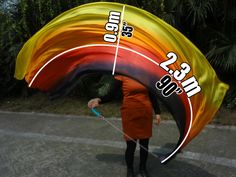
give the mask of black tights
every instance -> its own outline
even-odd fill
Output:
[[[134,155],[136,147],[136,144],[137,140],[132,141],[130,140],[128,141],[126,141],[127,147],[125,154],[125,158],[126,162],[128,168],[133,168]],[[141,169],[145,169],[146,168],[146,164],[148,156],[148,149],[149,139],[141,139],[139,140],[140,150],[140,167]]]

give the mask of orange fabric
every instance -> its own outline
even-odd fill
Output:
[[[125,136],[123,137],[127,140],[131,138],[134,139],[139,139],[150,138],[152,135],[152,105],[150,100],[148,91],[145,86],[144,86],[138,82],[127,77],[118,75],[120,76],[115,76],[115,79],[122,81],[123,103],[121,108],[122,124],[124,133],[129,136]]]

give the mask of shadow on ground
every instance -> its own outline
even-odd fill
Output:
[[[208,173],[208,172],[201,168],[187,162],[180,160],[173,159],[173,160],[168,163],[164,165],[160,163],[159,159],[156,158],[152,156],[149,156],[148,163],[148,170],[151,176],[152,177],[203,177],[217,177],[213,175]],[[107,164],[107,166],[108,166],[115,163],[122,164],[124,168],[126,168],[125,164],[124,157],[123,155],[112,154],[108,153],[104,153],[96,156],[97,160]],[[139,158],[137,155],[135,158],[135,171],[137,175],[138,169]]]

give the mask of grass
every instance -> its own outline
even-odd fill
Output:
[[[80,99],[73,97],[64,97],[59,99],[51,100],[44,94],[40,93],[38,93],[33,96],[25,98],[10,98],[3,100],[0,104],[0,110],[10,111],[17,112],[34,112],[62,114],[67,115],[67,114],[74,115],[78,115],[93,116],[93,115],[90,110],[87,106],[87,101],[89,100],[84,99]],[[112,116],[115,117],[119,117],[119,103],[112,102],[112,103],[101,105],[99,108],[100,111],[106,113],[108,117]],[[112,107],[112,109],[109,108]]]
[[[24,98],[10,98],[0,101],[0,110],[4,111],[23,112],[32,112],[47,113],[51,113],[67,115],[93,116],[95,116],[91,112],[87,105],[88,100],[84,98],[71,97],[63,97],[59,99],[51,100],[43,93],[38,93],[30,97]],[[224,125],[236,125],[236,111],[230,111],[226,109],[221,108],[214,118],[212,123]],[[120,117],[120,110],[121,102],[108,102],[110,103],[103,104],[97,109],[106,117]],[[172,116],[166,109],[162,104],[161,106],[162,113],[161,115],[163,120],[172,120]]]

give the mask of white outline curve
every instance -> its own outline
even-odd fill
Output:
[[[80,46],[73,48],[69,49],[57,55],[44,64],[38,71],[33,78],[28,86],[31,87],[33,83],[36,78],[45,67],[50,63],[56,59],[64,54],[65,54],[71,51],[83,48],[99,46],[102,47],[117,47],[117,45],[105,44],[92,44],[88,45]],[[192,122],[193,116],[192,105],[190,99],[191,98],[187,98],[189,103],[190,111],[190,125],[186,135],[181,143],[176,149],[174,152],[173,152],[167,157],[165,159],[160,162],[163,163],[164,163],[174,155],[181,147],[185,142],[189,134],[192,127]],[[118,46],[118,48],[121,48],[137,54],[145,58],[151,62],[159,66],[159,63],[158,63],[152,59],[145,55],[132,49],[121,46]]]
[[[189,103],[190,109],[190,117],[191,117],[190,121],[190,125],[187,133],[185,137],[181,143],[176,149],[174,152],[173,152],[167,157],[163,160],[162,159],[161,163],[164,163],[174,155],[181,147],[185,142],[189,134],[192,127],[192,118],[193,114],[192,109],[192,105],[190,99],[191,98],[187,98]]]
[[[95,46],[102,47],[117,47],[116,45],[108,44],[90,44],[88,45],[80,46],[73,48],[67,50],[57,55],[45,63],[37,72],[33,78],[30,82],[28,86],[29,87],[31,87],[33,83],[36,78],[45,67],[50,63],[59,57],[62,56],[62,55],[75,50],[89,47],[97,47]],[[119,46],[119,48],[123,48],[122,49],[130,51],[139,55],[145,58],[158,66],[159,66],[159,63],[158,63],[152,59],[145,55],[132,49],[121,46]]]

